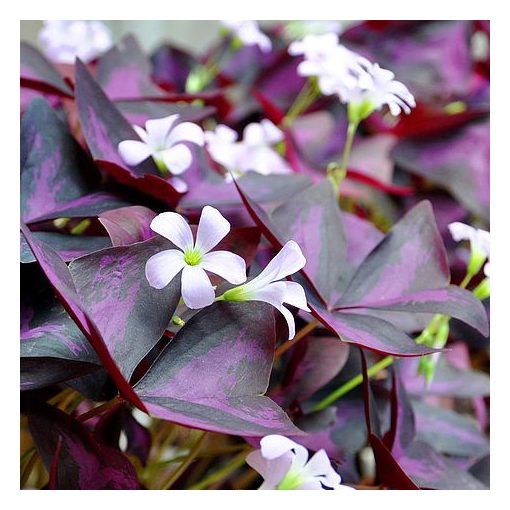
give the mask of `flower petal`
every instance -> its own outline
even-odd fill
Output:
[[[193,248],[193,235],[191,229],[185,219],[179,214],[172,212],[166,212],[158,215],[153,219],[150,225],[151,229],[155,232],[169,240],[183,251]]]
[[[183,144],[178,144],[168,149],[158,152],[157,156],[162,159],[165,165],[170,172],[175,175],[179,175],[189,168],[192,162],[192,155],[190,149]]]
[[[261,452],[262,456],[267,459],[270,460],[274,459],[283,455],[289,451],[294,450],[295,454],[299,455],[300,459],[305,458],[305,463],[308,456],[308,452],[304,447],[284,436],[273,434],[275,435],[268,435],[262,438],[260,442]]]
[[[296,490],[323,490],[322,483],[321,485],[321,480],[317,479],[312,479],[314,480],[308,480],[297,487],[296,486]]]
[[[152,256],[147,260],[145,268],[145,274],[148,281],[151,286],[157,289],[161,289],[167,286],[174,277],[184,268],[185,264],[182,251],[172,249],[160,252]]]
[[[130,140],[126,140],[119,143],[118,148],[119,153],[122,159],[127,165],[131,166],[135,166],[139,164],[146,159],[152,155],[152,149],[142,141]]]
[[[147,133],[144,129],[139,126],[135,125],[132,125],[133,128],[143,142],[147,143]]]
[[[303,473],[307,478],[320,477],[323,484],[329,487],[333,487],[341,483],[341,476],[332,468],[330,460],[325,452],[322,448],[314,454],[304,468]]]
[[[298,271],[303,268],[306,263],[306,260],[298,244],[294,241],[290,239],[283,247],[277,255],[271,260],[263,271],[256,278],[265,282],[269,282],[281,279]]]
[[[310,311],[307,302],[306,295],[302,286],[295,282],[286,281],[285,283],[286,287],[284,301],[284,303],[291,305],[306,311]]]
[[[152,147],[157,148],[165,147],[165,142],[170,131],[175,122],[179,119],[179,114],[174,114],[163,118],[146,120],[145,127],[147,132],[148,140]]]
[[[222,215],[218,210],[210,206],[205,206],[202,210],[201,216],[199,222],[195,247],[200,250],[205,254],[213,248],[227,235],[230,230],[230,224]]]
[[[293,453],[290,451],[276,459],[270,460],[263,457],[260,450],[253,451],[246,458],[246,462],[262,476],[264,480],[263,484],[259,488],[259,490],[275,490],[277,486],[285,476],[290,468],[294,457]]]
[[[194,266],[186,265],[183,270],[181,284],[181,291],[184,302],[189,309],[198,309],[203,308],[213,303],[215,298],[215,291],[205,271],[199,266]]]
[[[294,338],[295,334],[295,322],[293,314],[285,307],[281,305],[278,309],[283,315],[287,323],[288,329],[289,334],[288,339],[291,340]]]
[[[246,264],[243,258],[233,253],[226,251],[220,250],[204,254],[200,266],[204,269],[220,276],[232,284],[240,284],[245,282],[247,278],[246,273]]]
[[[167,179],[174,189],[180,193],[186,193],[188,190],[188,186],[186,182],[182,179],[178,177],[175,176],[168,179]]]
[[[204,132],[200,126],[191,122],[184,122],[177,125],[171,130],[166,139],[166,146],[170,147],[180,142],[189,142],[194,143],[200,146],[204,146]]]

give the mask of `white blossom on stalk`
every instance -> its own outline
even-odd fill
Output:
[[[177,113],[167,117],[148,120],[145,124],[145,129],[135,125],[133,127],[141,140],[126,140],[119,143],[118,148],[119,153],[124,162],[131,166],[135,166],[151,156],[160,170],[175,175],[180,175],[188,169],[192,161],[192,155],[190,150],[183,142],[193,143],[200,146],[204,146],[204,134],[200,126],[191,122],[185,122],[177,123],[180,117]],[[180,179],[174,179],[173,182],[181,189],[187,185]]]
[[[325,451],[321,449],[310,458],[307,449],[301,445],[281,435],[269,435],[262,438],[260,442],[260,449],[248,454],[246,462],[262,476],[264,481],[258,490],[320,490],[327,488],[336,490],[345,489],[352,490],[351,488],[341,484],[341,477],[333,468]]]
[[[83,62],[88,62],[94,59],[112,47],[113,43],[111,33],[108,27],[103,23],[99,21],[71,20],[44,20],[43,27],[39,33],[39,40],[44,52],[52,61],[61,63],[74,64],[76,57],[80,58]]]
[[[205,133],[206,146],[212,158],[226,168],[229,172],[226,177],[227,182],[232,181],[232,176],[238,177],[249,171],[253,171],[264,175],[275,174],[287,174],[292,173],[292,169],[281,155],[274,149],[274,145],[283,140],[284,136],[283,132],[268,119],[264,119],[259,123],[251,123],[246,126],[243,132],[243,137],[242,141],[237,141],[237,132],[223,125],[217,126],[215,131]]]
[[[339,83],[337,92],[342,102],[347,103],[355,107],[362,108],[365,116],[373,111],[380,110],[383,106],[387,105],[392,115],[397,116],[403,111],[407,114],[411,113],[411,108],[416,106],[414,97],[404,84],[394,79],[395,76],[393,72],[382,68],[376,63],[368,63],[365,68],[366,73],[356,86],[350,87],[345,87]]]
[[[160,214],[153,219],[150,226],[153,231],[169,240],[180,249],[165,250],[154,255],[148,259],[145,269],[146,278],[151,286],[157,289],[165,288],[182,270],[181,285],[181,292],[184,302],[188,308],[197,309],[205,307],[213,303],[215,299],[215,290],[208,277],[206,271],[216,274],[233,284],[239,284],[246,281],[246,265],[243,258],[231,252],[222,250],[210,251],[230,232],[230,224],[221,214],[218,210],[210,206],[205,206],[202,211],[195,241],[190,227],[182,216],[173,212],[168,212]]]
[[[465,240],[470,242],[472,257],[474,260],[474,265],[481,267],[485,260],[490,258],[490,232],[481,229],[475,228],[460,222],[455,222],[448,225],[448,227],[453,239],[457,242]],[[488,261],[484,267],[484,274],[489,277],[490,268],[490,264]]]
[[[302,286],[298,283],[284,280],[280,281],[284,278],[295,273],[304,267],[306,260],[298,244],[291,239],[283,247],[277,255],[273,258],[259,275],[245,284],[226,291],[221,298],[227,301],[262,301],[270,304],[279,310],[287,321],[289,336],[289,340],[295,336],[295,322],[292,314],[283,304],[289,304],[305,311],[310,311],[307,305],[306,295]]]
[[[222,24],[234,33],[237,38],[246,46],[250,46],[254,45],[258,46],[261,51],[265,53],[270,52],[272,48],[272,44],[270,38],[260,30],[257,21],[249,20],[223,20]]]

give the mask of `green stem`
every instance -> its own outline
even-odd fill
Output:
[[[207,438],[206,432],[203,432],[188,455],[181,464],[162,485],[160,489],[162,490],[166,490],[170,489],[173,485],[180,477],[186,470],[194,459],[195,459],[204,443]]]
[[[195,484],[188,488],[190,490],[202,490],[219,481],[229,475],[240,467],[245,463],[245,459],[247,454],[247,449],[236,456],[226,465],[222,468],[208,476],[199,482]]]
[[[312,409],[313,412],[319,411],[324,409],[343,396],[358,386],[363,382],[363,374],[359,374],[354,377],[335,390],[315,405]],[[387,356],[375,364],[367,370],[368,377],[373,377],[381,371],[389,366],[393,363],[394,359],[392,356]]]
[[[289,127],[299,115],[305,111],[316,99],[318,95],[317,90],[315,84],[311,80],[307,80],[307,81],[299,93],[294,102],[289,109],[284,119],[283,120],[283,124],[287,127]]]
[[[340,185],[346,175],[350,156],[355,135],[359,122],[357,121],[350,121],[348,125],[346,141],[344,147],[341,160],[340,165],[332,164],[328,169],[329,177],[334,187],[336,193],[338,194]]]

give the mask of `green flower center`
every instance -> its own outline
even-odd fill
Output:
[[[294,490],[298,488],[304,481],[301,473],[294,471],[289,471],[285,476],[281,482],[277,485],[276,490]]]
[[[245,289],[243,285],[236,287],[226,291],[222,296],[224,300],[237,302],[241,301],[245,301],[249,300],[249,293]]]
[[[194,266],[198,265],[201,262],[202,258],[202,254],[199,250],[193,249],[187,249],[184,253],[184,261],[185,261],[187,265]]]

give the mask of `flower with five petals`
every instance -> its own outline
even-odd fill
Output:
[[[178,249],[165,250],[154,255],[148,259],[145,269],[146,278],[151,286],[158,289],[165,288],[182,270],[181,285],[181,292],[184,302],[188,308],[197,309],[205,307],[213,303],[215,299],[215,290],[208,277],[206,271],[216,274],[233,284],[239,284],[246,281],[246,265],[243,258],[231,252],[222,250],[210,251],[230,232],[230,224],[217,209],[206,205],[202,210],[195,241],[191,228],[182,216],[173,212],[168,212],[160,214],[151,221],[151,229],[172,242]]]

